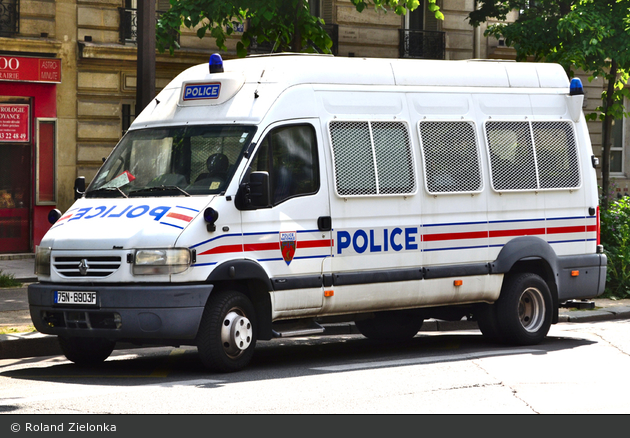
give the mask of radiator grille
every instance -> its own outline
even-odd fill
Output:
[[[54,258],[53,265],[58,274],[64,277],[97,278],[101,278],[111,275],[120,267],[122,260],[120,256],[89,256],[85,257],[79,256],[59,256]]]

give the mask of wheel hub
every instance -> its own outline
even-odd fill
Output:
[[[236,310],[231,310],[224,319],[221,330],[221,339],[223,347],[226,353],[231,356],[237,356],[247,349],[251,345],[253,334],[252,325],[248,318],[244,316]]]
[[[537,288],[528,288],[522,293],[519,303],[519,318],[523,328],[529,332],[536,332],[541,327],[544,322],[545,305],[542,293]]]

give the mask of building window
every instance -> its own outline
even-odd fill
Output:
[[[611,137],[610,166],[610,173],[621,174],[625,171],[623,166],[624,158],[623,147],[624,143],[623,134],[624,120],[613,120],[613,123]]]
[[[19,13],[20,5],[19,0],[0,0],[0,37],[6,37],[16,35],[19,31]]]
[[[125,0],[125,6],[117,9],[119,10],[120,27],[119,25],[120,42],[124,44],[136,44],[138,35],[138,27],[137,0]],[[156,0],[156,22],[161,14],[170,8],[170,3],[166,0]],[[176,35],[177,40],[179,43],[179,34]]]
[[[122,104],[122,126],[121,124],[122,131],[123,136],[129,128],[131,124],[135,118],[135,114],[134,110],[135,106],[135,103],[131,104]]]
[[[426,1],[421,1],[419,6],[413,11],[405,15],[405,29],[400,29],[399,52],[400,58],[437,59],[445,59],[445,33],[440,30],[440,22],[435,17],[433,12],[429,10]]]

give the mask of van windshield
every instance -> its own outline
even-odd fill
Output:
[[[130,131],[123,137],[99,171],[87,190],[86,197],[180,196],[218,194],[225,190],[235,171],[256,130],[254,126],[227,126],[208,125],[180,127],[154,128]]]

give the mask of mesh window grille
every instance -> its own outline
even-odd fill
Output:
[[[577,147],[573,130],[570,122],[532,122],[537,164],[539,175],[540,189],[569,188],[576,188],[581,185]]]
[[[537,190],[548,189],[569,189],[579,187],[581,183],[576,141],[571,122],[560,121],[546,122],[511,122],[486,122],[486,135],[490,156],[491,174],[493,188],[498,191]]]
[[[421,143],[425,172],[425,182],[427,190],[430,194],[468,192],[477,192],[482,190],[482,181],[479,151],[476,138],[474,125],[470,122],[462,121],[453,122],[447,121],[424,121],[419,124]]]
[[[333,152],[334,167],[337,193],[341,196],[394,195],[415,193],[416,189],[413,153],[408,129],[404,122],[363,122],[333,121],[329,126]]]

